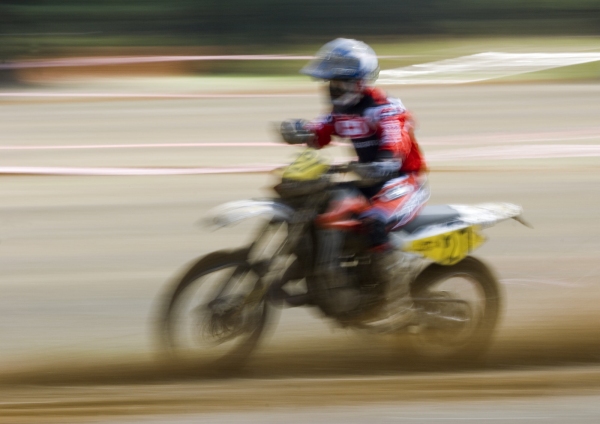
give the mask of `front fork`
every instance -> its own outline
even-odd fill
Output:
[[[248,248],[247,260],[259,277],[260,277],[252,291],[247,297],[247,302],[251,301],[264,300],[274,284],[281,279],[283,271],[288,267],[291,254],[294,253],[295,247],[301,236],[305,224],[290,224],[286,222],[278,221],[270,221],[258,229],[255,239]]]

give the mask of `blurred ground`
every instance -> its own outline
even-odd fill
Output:
[[[0,381],[0,420],[5,422],[74,421],[116,422],[116,416],[259,410],[253,415],[208,415],[207,420],[276,422],[291,411],[300,418],[324,414],[333,422],[346,414],[357,422],[401,416],[408,420],[477,419],[479,410],[497,410],[499,419],[522,421],[581,411],[579,422],[595,422],[600,381],[600,340],[598,329],[600,292],[599,157],[540,158],[522,152],[559,145],[596,146],[600,141],[600,86],[596,84],[507,85],[391,88],[417,116],[423,149],[431,158],[432,203],[473,203],[504,200],[522,205],[534,231],[510,221],[487,231],[491,241],[476,253],[497,271],[507,300],[498,336],[485,366],[463,372],[445,369],[415,370],[390,341],[334,329],[305,309],[283,311],[280,323],[243,372],[220,380],[208,371],[163,367],[155,359],[151,323],[165,285],[193,259],[218,248],[237,246],[249,239],[250,224],[211,234],[195,225],[205,210],[229,200],[268,195],[268,188],[274,177],[265,174],[115,177],[1,176],[0,241]],[[302,88],[303,96],[162,100],[0,100],[0,146],[51,146],[222,142],[224,147],[119,148],[76,150],[2,150],[0,166],[153,167],[187,167],[285,163],[295,150],[289,147],[226,147],[226,143],[274,141],[269,123],[290,117],[311,117],[322,109],[321,97]],[[520,146],[514,154],[460,159],[478,147]],[[81,84],[41,87],[46,90],[105,90]],[[538,396],[585,395],[579,399],[541,400]],[[347,157],[347,148],[330,148],[331,156]],[[170,90],[155,83],[138,90]],[[344,406],[366,404],[353,415]],[[200,419],[192,415],[174,422],[186,422]],[[524,401],[503,400],[527,394]],[[469,401],[483,396],[489,404]],[[338,408],[313,409],[335,404]]]

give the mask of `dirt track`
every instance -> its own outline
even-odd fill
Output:
[[[445,369],[416,369],[402,357],[395,342],[335,330],[305,310],[283,311],[279,325],[244,371],[223,379],[207,370],[165,366],[155,361],[150,325],[164,286],[189,260],[218,248],[237,245],[248,236],[248,225],[210,234],[193,225],[205,210],[224,201],[263,195],[271,177],[262,174],[153,177],[47,177],[3,176],[0,191],[4,203],[0,213],[0,287],[4,290],[0,305],[2,399],[0,418],[5,422],[73,419],[78,421],[100,415],[170,414],[351,404],[574,393],[599,394],[600,337],[598,332],[600,291],[599,171],[599,157],[509,160],[498,158],[463,161],[454,159],[431,162],[432,203],[476,203],[497,200],[522,204],[534,231],[510,222],[487,231],[490,241],[477,254],[497,270],[507,300],[497,339],[485,366],[463,372]],[[248,99],[41,103],[1,102],[2,145],[59,145],[272,140],[266,124],[289,116],[312,116],[320,110],[317,96],[292,99]],[[512,137],[524,139],[516,145],[593,144],[599,143],[600,85],[517,85],[440,88],[405,88],[395,91],[416,113],[421,125],[420,136],[426,154],[482,146],[464,144],[478,136],[485,145],[503,144]],[[214,166],[285,162],[292,152],[280,147],[228,148],[118,149],[74,151],[4,151],[1,166]]]

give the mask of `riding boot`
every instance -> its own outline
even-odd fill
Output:
[[[371,259],[373,276],[374,282],[384,285],[387,294],[389,305],[393,308],[395,317],[402,316],[402,320],[410,320],[413,315],[413,302],[410,293],[410,284],[409,279],[405,277],[404,257],[401,253],[393,249],[384,251],[374,252]]]

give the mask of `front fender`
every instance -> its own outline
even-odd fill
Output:
[[[294,209],[280,202],[272,200],[242,200],[225,203],[209,211],[207,215],[203,220],[204,224],[208,226],[216,229],[232,225],[243,220],[259,216],[265,216],[272,220],[289,222],[294,214]]]

